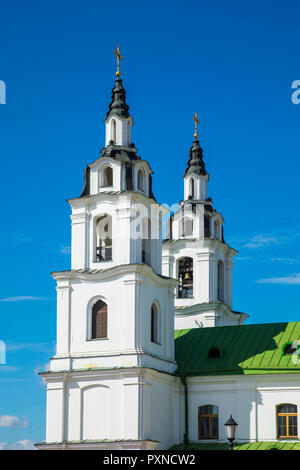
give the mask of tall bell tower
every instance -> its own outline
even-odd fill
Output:
[[[207,198],[207,185],[209,178],[203,158],[203,151],[199,144],[197,128],[199,121],[196,113],[194,114],[195,130],[193,143],[190,149],[188,162],[184,175],[184,200],[179,203],[179,209],[171,216],[168,233],[163,245],[163,274],[178,279],[179,283],[175,296],[175,329],[179,329],[242,324],[247,317],[244,313],[232,311],[232,279],[233,257],[238,253],[225,242],[223,232],[223,226],[224,220],[221,214],[214,209],[211,198]]]
[[[174,290],[177,286],[177,281],[161,274],[162,243],[161,238],[162,216],[167,210],[157,203],[152,191],[152,171],[149,163],[141,158],[131,140],[131,129],[133,122],[127,103],[119,68],[120,52],[117,48],[118,70],[106,119],[106,139],[100,157],[86,167],[84,188],[80,196],[68,200],[72,210],[72,253],[71,270],[51,273],[57,283],[57,351],[51,362],[50,372],[41,373],[47,385],[47,421],[46,442],[36,445],[40,449],[140,449],[168,448],[173,442],[173,388],[176,379],[173,374],[176,368],[174,357]]]

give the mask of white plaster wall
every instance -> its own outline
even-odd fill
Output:
[[[292,374],[264,375],[198,377],[188,379],[189,401],[189,437],[191,441],[198,441],[198,407],[209,404],[219,406],[219,441],[226,441],[224,424],[231,414],[238,424],[237,433],[237,441],[269,441],[276,440],[276,405],[283,403],[289,403],[296,404],[300,413],[300,378]],[[300,421],[298,416],[298,427]],[[298,436],[300,431],[299,427]]]
[[[190,195],[190,181],[193,177],[194,181],[194,199],[199,200],[206,200],[207,196],[207,183],[209,180],[209,175],[203,175],[189,174],[188,176],[184,178],[184,200],[188,200],[188,199]]]
[[[131,439],[148,439],[160,441],[159,449],[167,449],[176,442],[180,443],[182,435],[181,426],[183,422],[174,418],[180,415],[178,396],[175,391],[178,386],[178,379],[171,375],[159,373],[148,369],[126,369],[128,370],[102,371],[88,371],[80,374],[72,373],[65,376],[66,386],[64,392],[52,400],[50,395],[54,390],[48,392],[48,402],[49,416],[53,415],[53,419],[47,420],[47,442],[78,441],[86,439],[106,439],[110,440]],[[50,375],[46,378],[48,382],[48,388],[53,387],[52,382],[59,386],[59,379],[53,379]],[[57,409],[61,410],[57,418]],[[60,381],[64,380],[62,375]]]
[[[137,194],[132,193],[125,195],[118,195],[103,193],[91,197],[89,201],[82,199],[76,199],[71,202],[72,208],[72,269],[82,269],[86,268],[99,269],[106,269],[115,266],[125,264],[142,263],[142,258],[141,239],[136,231],[135,227],[142,220],[139,215],[151,218],[151,264],[156,272],[161,273],[162,242],[159,234],[161,234],[161,212],[166,210],[151,200]],[[112,218],[112,261],[96,261],[96,234],[95,227],[97,219],[103,214],[109,214]]]
[[[106,134],[105,145],[108,146],[111,139],[113,141],[111,122],[114,119],[116,123],[116,139],[114,143],[116,145],[122,145],[126,146],[130,145],[131,139],[131,127],[133,123],[131,117],[123,119],[116,115],[112,115],[106,122]]]
[[[199,303],[218,302],[218,260],[224,261],[224,301],[232,309],[232,260],[233,254],[231,250],[227,245],[215,240],[209,240],[207,244],[201,240],[192,240],[184,239],[182,240],[176,240],[171,243],[164,243],[162,247],[163,262],[162,266],[164,275],[178,279],[178,263],[181,258],[188,257],[193,258],[193,271],[194,275],[193,292],[193,298],[183,299],[177,297],[177,291],[175,298],[175,307],[185,307],[194,305]]]
[[[99,367],[118,365],[142,365],[141,361],[146,361],[147,365],[169,370],[175,368],[174,359],[174,343],[173,288],[169,282],[162,279],[156,275],[147,267],[145,273],[142,266],[133,268],[131,273],[125,267],[123,272],[117,275],[112,273],[104,278],[93,278],[87,275],[73,278],[69,283],[64,279],[58,281],[58,298],[57,327],[58,331],[57,340],[57,359],[52,360],[52,370],[62,370],[60,358],[72,356],[72,367],[77,369],[88,366],[91,362]],[[90,339],[90,330],[92,305],[100,298],[108,304],[108,339]],[[154,301],[159,306],[161,323],[161,344],[151,343],[151,306]],[[151,358],[141,355],[137,356],[137,350],[149,354]],[[159,357],[162,361],[157,364]]]
[[[203,327],[230,326],[236,326],[244,323],[245,319],[243,315],[232,313],[226,306],[212,303],[206,305],[200,305],[198,309],[190,309],[182,311],[178,310],[175,311],[175,330],[184,329],[189,329]]]

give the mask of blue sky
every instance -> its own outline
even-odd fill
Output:
[[[249,314],[251,323],[299,320],[300,306],[300,225],[299,202],[300,140],[300,106],[291,103],[292,81],[300,79],[299,50],[299,1],[262,1],[258,2],[222,1],[113,1],[30,1],[1,0],[0,59],[0,78],[7,86],[6,105],[0,105],[1,205],[1,261],[0,306],[1,316],[0,339],[7,343],[7,366],[0,366],[0,448],[28,448],[45,437],[45,391],[37,372],[43,369],[55,350],[56,316],[55,284],[48,272],[70,268],[70,211],[65,199],[79,195],[83,184],[83,168],[96,159],[104,143],[104,121],[114,83],[115,61],[112,51],[119,42],[124,59],[121,68],[129,106],[134,119],[133,139],[142,157],[149,161],[154,172],[154,192],[161,203],[173,204],[183,198],[183,175],[193,137],[193,113],[197,111],[200,118],[199,137],[210,178],[208,194],[225,219],[225,237],[227,242],[239,251],[234,268],[234,308]]]

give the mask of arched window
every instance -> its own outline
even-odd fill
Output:
[[[190,182],[189,180],[190,185],[189,196],[193,198],[194,196],[194,178],[190,178]]]
[[[211,348],[208,353],[208,359],[219,359],[221,356],[220,350],[217,348]]]
[[[218,439],[219,435],[218,424],[218,406],[212,405],[206,405],[198,408],[198,440],[205,439]]]
[[[144,191],[145,189],[145,182],[144,173],[142,169],[139,169],[138,174],[138,188],[140,191]]]
[[[107,338],[107,304],[101,300],[98,300],[94,305],[92,309],[92,339]]]
[[[224,263],[220,260],[218,263],[218,300],[220,301],[224,301]]]
[[[102,170],[101,177],[101,187],[108,187],[113,186],[113,170],[109,165]]]
[[[112,259],[112,218],[109,214],[105,214],[98,219],[96,223],[96,261],[103,261]]]
[[[221,228],[219,220],[216,220],[214,223],[214,238],[218,240],[221,240]]]
[[[178,267],[178,277],[179,281],[178,294],[178,298],[189,298],[193,297],[193,259],[189,257],[186,257],[179,260]]]
[[[158,308],[156,304],[154,302],[151,307],[151,342],[158,343],[159,345],[160,341],[160,316]]]
[[[149,218],[145,217],[142,220],[142,262],[144,263],[151,264],[151,222]]]
[[[277,437],[285,439],[290,438],[297,438],[298,433],[297,430],[297,406],[293,404],[279,404],[276,409],[277,419]]]
[[[182,220],[182,236],[192,236],[193,234],[193,221],[192,219],[188,217],[184,217]]]
[[[115,144],[116,142],[116,123],[115,119],[112,119],[111,122],[111,141],[112,139]]]

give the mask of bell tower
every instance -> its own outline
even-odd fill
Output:
[[[196,113],[194,114],[195,130],[193,143],[190,149],[188,162],[184,175],[184,200],[180,202],[178,211],[172,215],[170,219],[169,233],[163,244],[163,274],[178,279],[179,283],[175,296],[175,329],[179,329],[242,324],[247,317],[244,313],[232,311],[232,279],[233,257],[238,253],[225,242],[223,232],[224,219],[221,214],[214,209],[211,198],[207,198],[207,185],[209,178],[203,158],[203,151],[199,143],[197,128],[199,121]]]
[[[86,167],[84,187],[80,196],[69,200],[72,212],[71,219],[72,225],[71,270],[51,273],[57,283],[57,351],[51,362],[50,372],[41,373],[47,384],[47,421],[46,442],[38,445],[39,449],[153,449],[157,447],[167,448],[173,443],[172,408],[169,404],[173,396],[172,390],[176,379],[173,373],[176,369],[174,357],[174,290],[177,286],[177,281],[161,274],[162,243],[161,238],[162,217],[167,210],[157,203],[152,190],[152,171],[149,163],[141,158],[131,140],[131,128],[132,122],[119,70],[120,53],[119,46],[116,54],[118,61],[117,75],[106,119],[106,141],[99,158]]]

